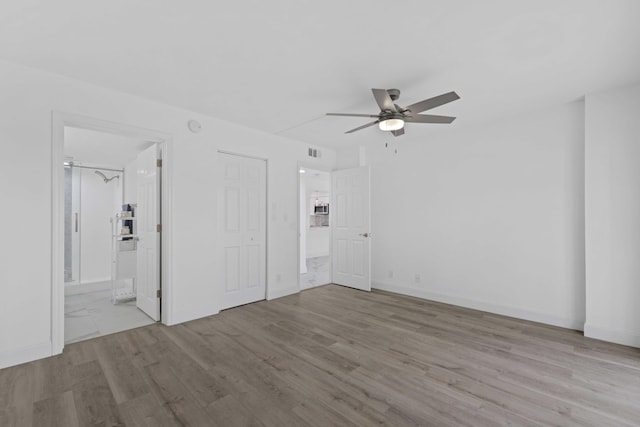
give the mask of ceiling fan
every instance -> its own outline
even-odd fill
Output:
[[[374,97],[380,109],[380,113],[376,114],[326,113],[330,116],[368,117],[377,119],[374,121],[350,130],[344,133],[351,133],[378,124],[380,129],[384,131],[389,131],[395,136],[399,136],[404,134],[404,123],[435,123],[448,124],[454,121],[456,117],[434,115],[418,114],[424,111],[443,105],[461,98],[454,91],[450,92],[415,103],[403,108],[393,102],[399,98],[400,92],[398,89],[372,89]]]

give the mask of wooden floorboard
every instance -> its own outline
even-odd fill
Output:
[[[340,426],[492,426],[497,425],[640,426],[640,350],[585,338],[578,332],[385,292],[364,292],[330,284],[276,300],[245,305],[216,315],[171,327],[156,324],[65,346],[64,354],[0,371],[0,426]]]

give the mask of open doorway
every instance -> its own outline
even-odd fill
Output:
[[[299,285],[301,290],[331,283],[331,208],[330,204],[331,196],[331,172],[304,167],[299,167],[299,222],[300,226],[299,251],[300,256],[299,263]]]
[[[140,240],[151,217],[154,234],[160,218],[160,175],[157,170],[161,146],[156,141],[71,126],[64,126],[64,172],[64,257],[64,343],[67,344],[150,324],[159,320],[159,302],[157,312],[141,307],[140,288],[154,287],[153,298],[157,298],[154,288],[159,288],[159,271],[145,277],[154,267],[141,266],[141,258],[147,258],[146,245]],[[158,242],[152,243],[153,263],[159,268],[160,240],[154,237]],[[145,175],[151,175],[152,186],[148,187],[149,178]],[[151,158],[152,167],[148,167],[147,157]]]

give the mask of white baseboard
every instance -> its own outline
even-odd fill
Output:
[[[0,352],[0,369],[25,363],[51,356],[52,354],[52,345],[51,341],[41,343],[16,349],[7,350]]]
[[[583,326],[582,320],[556,317],[519,308],[495,304],[483,301],[465,298],[457,296],[433,292],[422,289],[418,289],[394,285],[381,282],[372,282],[372,288],[406,295],[439,302],[511,317],[551,325],[574,330],[582,330]]]
[[[640,348],[640,334],[636,332],[611,330],[606,328],[602,328],[585,322],[584,329],[584,335],[587,337],[634,347]]]
[[[220,310],[213,312],[206,310],[207,311],[200,312],[192,311],[188,313],[183,313],[179,315],[174,314],[172,318],[165,323],[167,326],[171,326],[190,321],[218,314]],[[267,300],[271,300],[299,292],[299,289],[297,287],[288,289],[269,292],[266,298]]]
[[[299,287],[294,287],[296,288],[291,288],[287,289],[268,292],[267,298],[265,299],[270,300],[271,300],[279,298],[297,293],[300,291]]]
[[[220,310],[212,311],[207,308],[200,311],[193,311],[186,313],[180,313],[177,315],[173,314],[172,319],[167,319],[167,323],[162,323],[168,326],[172,326],[190,321],[199,319],[210,316],[219,314]]]

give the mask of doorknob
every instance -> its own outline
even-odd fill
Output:
[[[365,232],[366,233],[358,234],[361,236],[366,237],[370,237],[370,234]]]

